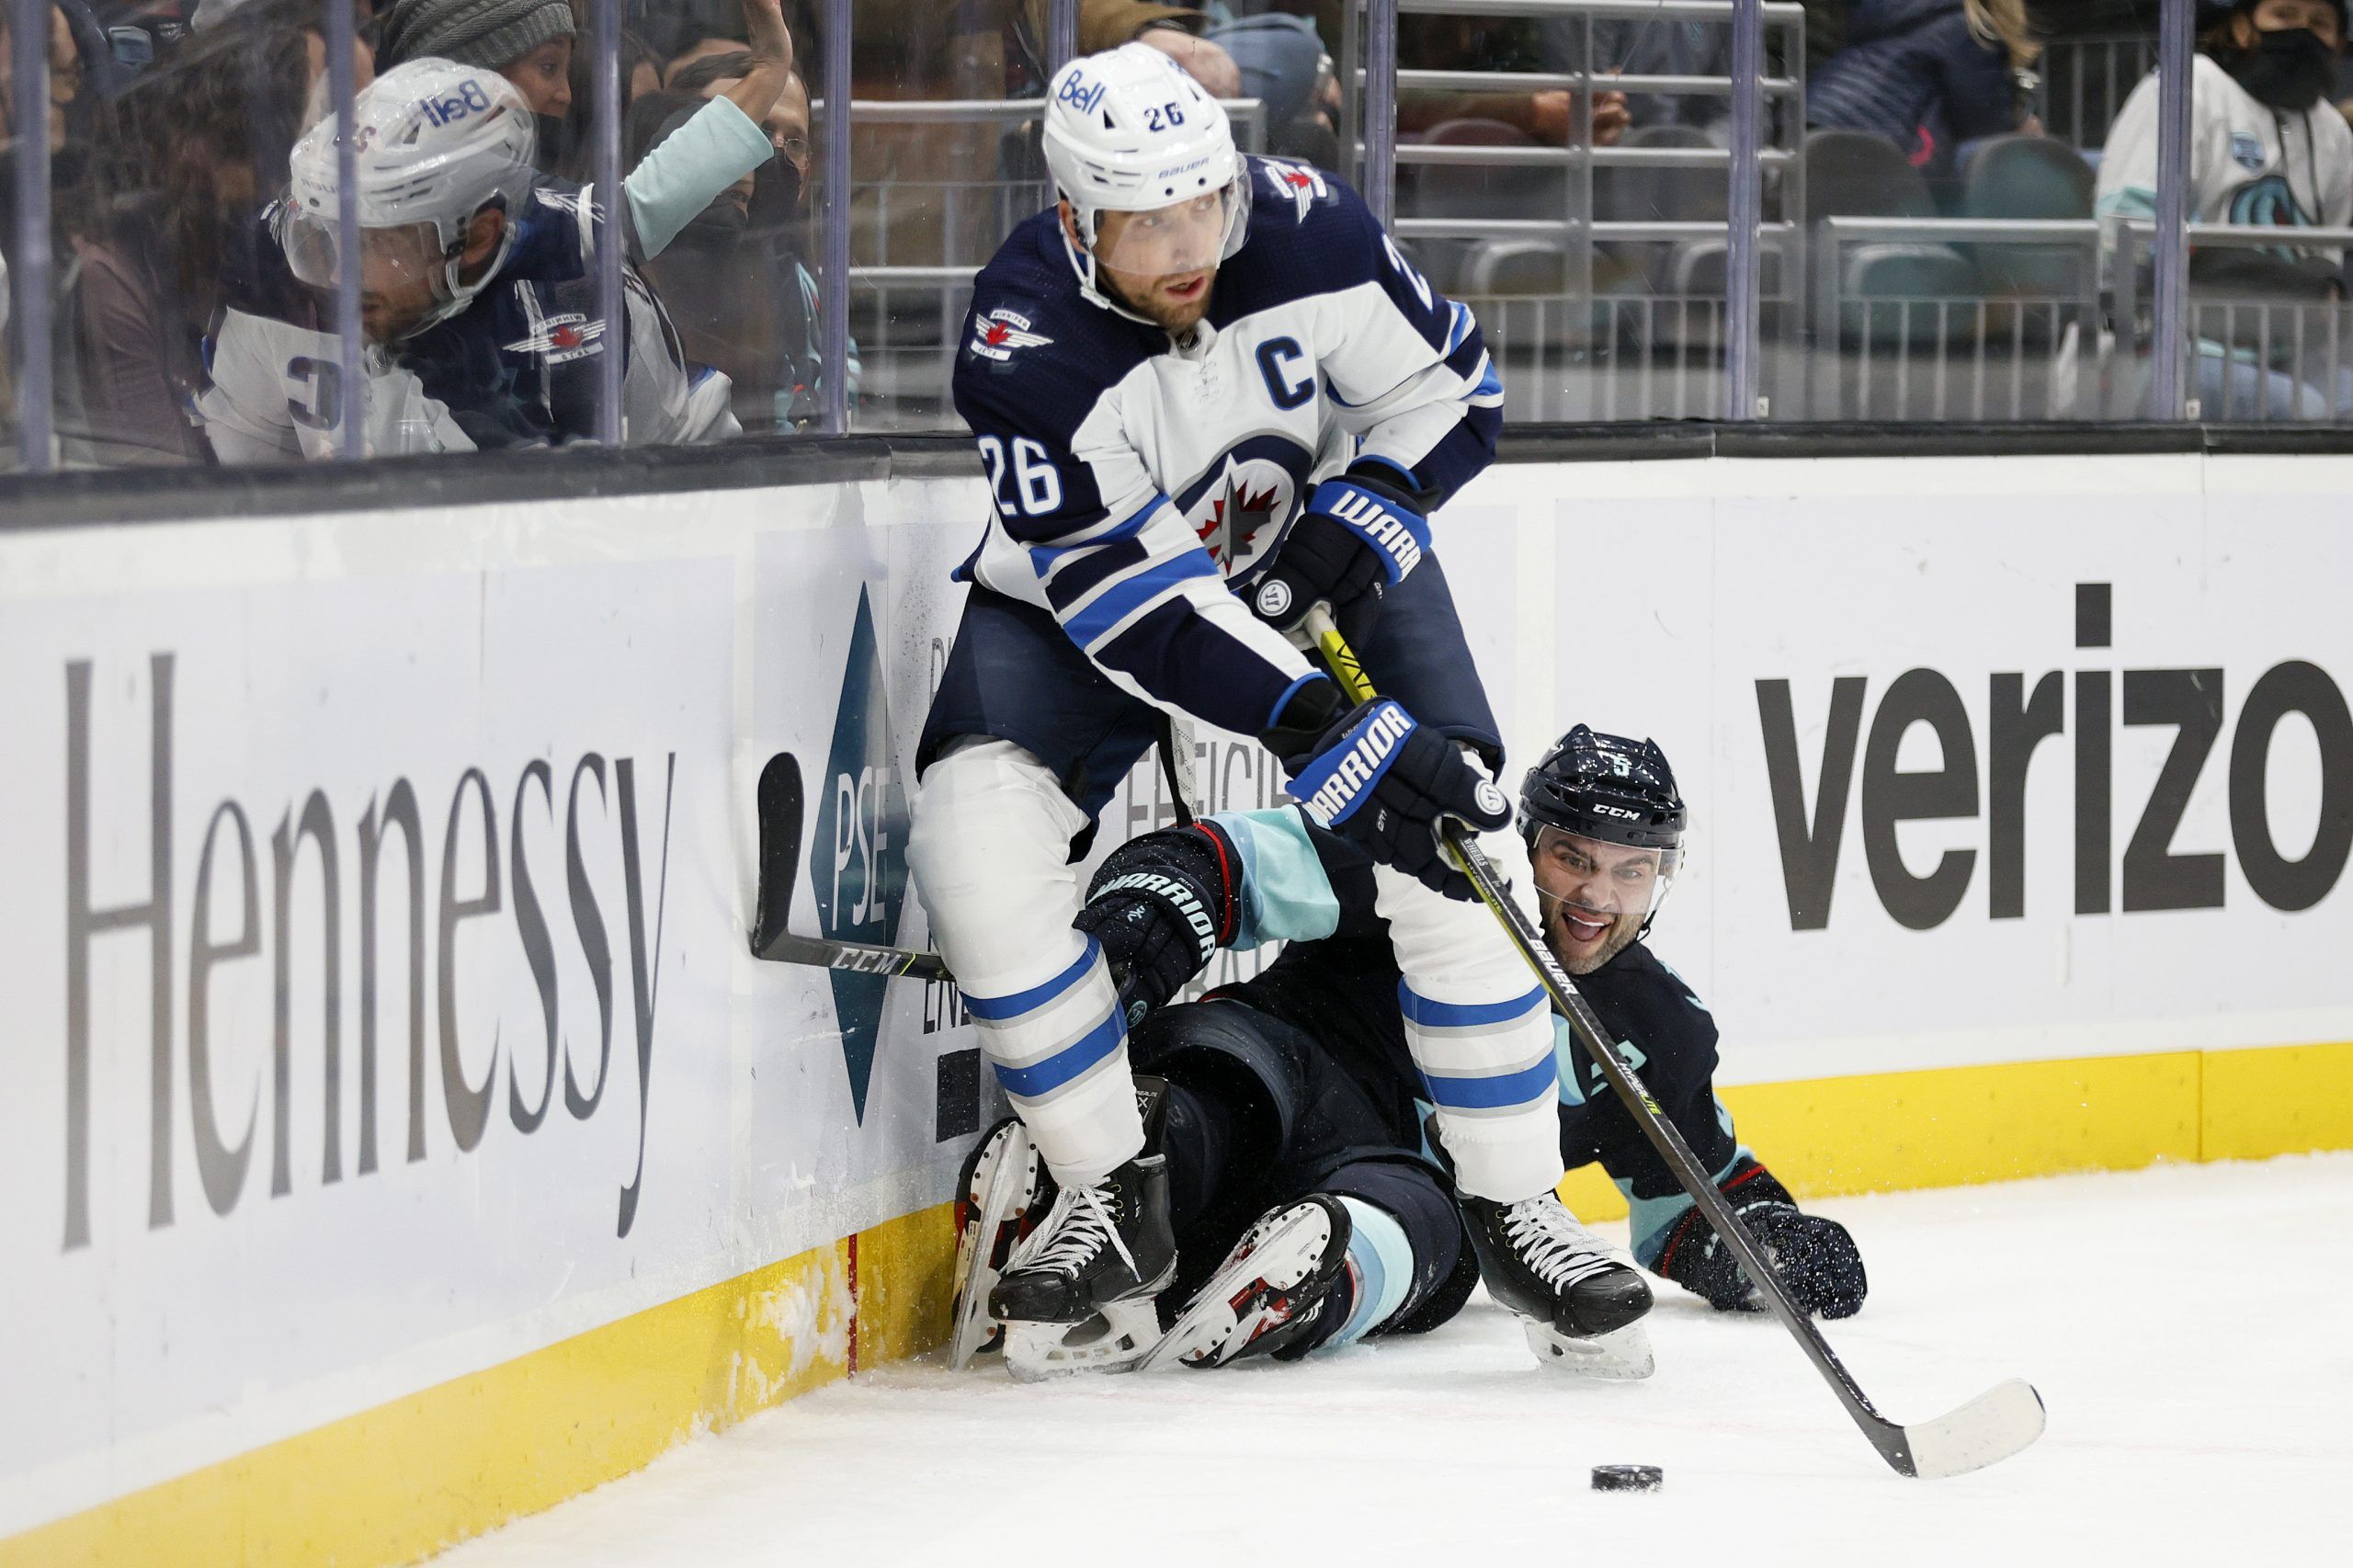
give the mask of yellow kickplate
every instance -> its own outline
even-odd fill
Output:
[[[0,1542],[0,1568],[154,1568],[337,1564],[358,1568],[409,1562],[638,1469],[679,1441],[727,1425],[845,1375],[855,1342],[861,1363],[915,1353],[944,1336],[952,1243],[952,1207],[943,1204],[617,1321],[512,1360],[389,1403]]]
[[[2331,1043],[2272,1049],[2211,1051],[2203,1054],[2202,1159],[2249,1159],[2353,1147],[2353,1043]]]

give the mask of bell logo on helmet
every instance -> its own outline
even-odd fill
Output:
[[[1083,72],[1074,69],[1066,76],[1057,95],[1059,100],[1071,106],[1083,114],[1092,114],[1103,97],[1106,90],[1105,85],[1089,81]]]
[[[457,90],[444,97],[426,97],[420,101],[420,111],[437,126],[448,126],[464,119],[472,113],[485,112],[493,107],[491,100],[479,83],[471,80],[461,83]]]

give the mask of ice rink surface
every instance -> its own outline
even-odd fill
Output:
[[[2051,1413],[2044,1439],[1995,1469],[1928,1483],[1886,1471],[1782,1330],[1768,1319],[1723,1316],[1668,1286],[1650,1320],[1659,1370],[1642,1384],[1584,1381],[1536,1365],[1514,1320],[1483,1298],[1434,1335],[1358,1346],[1304,1363],[1011,1385],[997,1367],[961,1375],[926,1361],[866,1372],[670,1453],[643,1471],[444,1555],[440,1568],[725,1568],[748,1564],[1393,1562],[1591,1565],[1684,1559],[1710,1565],[2353,1562],[2353,1153],[1823,1201],[1856,1235],[1870,1276],[1867,1308],[1828,1335],[1883,1415],[1925,1421],[2013,1374],[2036,1383]],[[1610,1461],[1663,1465],[1665,1489],[1652,1494],[1594,1494],[1588,1469]]]

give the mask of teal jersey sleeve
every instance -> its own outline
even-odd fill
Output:
[[[688,223],[724,190],[765,164],[775,153],[764,131],[728,98],[713,98],[648,153],[622,182],[641,252],[646,259],[658,256]]]
[[[1246,950],[1272,941],[1314,940],[1330,937],[1339,928],[1340,903],[1309,834],[1305,820],[1295,806],[1256,812],[1217,814],[1211,819],[1231,840],[1242,859],[1240,915],[1227,946]]]

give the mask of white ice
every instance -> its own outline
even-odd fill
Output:
[[[672,1452],[642,1472],[446,1554],[441,1568],[719,1568],[790,1563],[1457,1563],[1508,1549],[1515,1562],[1577,1568],[1676,1558],[1712,1565],[2353,1562],[2353,1153],[1820,1202],[1858,1236],[1872,1287],[1864,1312],[1827,1333],[1881,1411],[1898,1421],[1929,1419],[2013,1374],[2036,1383],[2051,1413],[2042,1441],[1991,1471],[1929,1483],[1888,1471],[1774,1322],[1721,1315],[1667,1286],[1650,1322],[1660,1368],[1647,1383],[1575,1381],[1536,1365],[1513,1319],[1483,1299],[1432,1335],[1362,1346],[1306,1362],[1011,1385],[997,1368],[961,1374],[924,1362],[870,1371]],[[1588,1490],[1589,1467],[1612,1461],[1663,1465],[1662,1493],[1601,1495]]]

